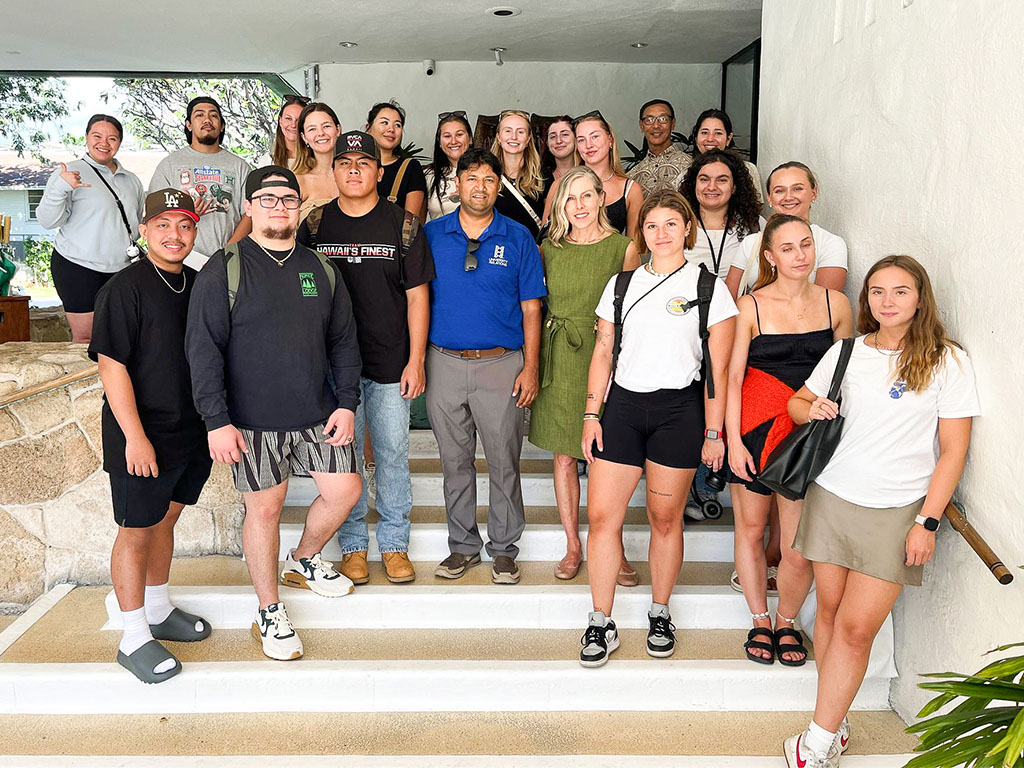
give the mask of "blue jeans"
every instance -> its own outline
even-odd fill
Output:
[[[377,527],[377,541],[380,552],[408,552],[412,498],[409,462],[409,435],[410,401],[400,395],[400,383],[382,384],[361,377],[361,401],[355,416],[355,448],[358,466],[362,468],[365,426],[368,419],[376,469],[376,506],[379,516]],[[368,509],[365,485],[363,492],[348,518],[338,531],[338,540],[343,554],[368,550],[368,530],[366,520]]]

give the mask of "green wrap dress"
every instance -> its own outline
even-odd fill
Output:
[[[589,368],[595,344],[595,310],[608,281],[621,270],[630,239],[615,233],[593,244],[579,245],[565,241],[560,248],[547,238],[541,246],[546,277],[548,312],[543,322],[540,358],[540,391],[531,408],[529,440],[535,445],[559,454],[582,458],[581,442]]]

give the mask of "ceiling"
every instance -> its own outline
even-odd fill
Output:
[[[117,0],[4,0],[0,29],[0,71],[286,73],[312,63],[408,61],[492,61],[494,46],[506,47],[505,61],[583,61],[637,63],[716,63],[724,60],[760,36],[761,0],[415,0],[304,0],[294,3],[278,0],[179,0],[166,4]],[[501,19],[487,10],[505,4],[522,9],[521,15]],[[341,48],[339,41],[358,42],[356,48]],[[649,44],[640,50],[629,46],[635,41]]]

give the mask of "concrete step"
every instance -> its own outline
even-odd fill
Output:
[[[523,473],[521,480],[524,504],[528,506],[554,506],[556,502],[554,494],[553,478],[549,470],[541,473]],[[443,476],[439,471],[429,473],[417,473],[412,475],[413,506],[443,506],[445,502],[443,492]],[[285,504],[289,506],[300,505],[308,506],[318,495],[315,484],[311,478],[301,477],[292,477],[289,482]],[[476,481],[477,487],[477,498],[483,502],[487,501],[489,493],[489,479],[486,474],[478,473]],[[637,488],[629,501],[630,506],[644,506],[646,502],[646,481],[642,477]],[[581,477],[581,506],[586,504],[587,477]]]
[[[693,561],[729,562],[733,561],[734,533],[732,527],[719,524],[704,524],[689,527],[684,534],[684,546],[685,558]],[[518,543],[520,561],[558,561],[566,554],[566,541],[563,526],[549,524],[545,525],[528,525]],[[445,523],[417,523],[412,526],[409,545],[409,557],[414,560],[440,561],[449,555],[448,529]],[[646,561],[649,547],[650,530],[647,525],[626,525],[622,531],[626,558],[631,561]],[[282,523],[280,527],[280,560],[299,544],[303,528],[302,523]],[[332,537],[323,549],[323,556],[330,560],[341,560],[341,551],[336,538]],[[375,529],[370,527],[368,557],[379,560]],[[581,536],[585,551],[587,535],[586,525],[581,525]],[[487,539],[486,525],[480,525],[480,533],[486,543]],[[490,559],[485,550],[480,553],[486,559]]]
[[[491,768],[786,768],[781,753],[782,739],[806,727],[811,712],[606,712],[356,713],[252,713],[181,715],[67,715],[0,717],[0,731],[21,758],[5,757],[5,765],[45,768],[61,765],[88,768],[123,766],[163,768],[195,768],[270,765],[281,768]],[[903,722],[892,712],[864,711],[850,713],[853,735],[848,753],[843,757],[843,768],[895,768],[904,765],[917,741],[903,732]]]
[[[561,525],[558,508],[554,506],[527,506],[525,510],[526,526],[541,525]],[[409,520],[413,523],[446,523],[447,519],[445,506],[413,506]],[[686,518],[685,524],[688,531],[692,530],[694,526],[715,525],[730,527],[734,526],[734,516],[732,507],[725,507],[721,519],[696,521]],[[282,512],[281,523],[300,523],[305,520],[308,512],[308,506],[285,506]],[[624,525],[648,525],[647,509],[642,506],[627,508]],[[477,506],[477,523],[486,524],[488,513],[488,506]],[[378,511],[371,508],[368,512],[366,519],[368,523],[376,523],[379,519]],[[579,525],[587,525],[587,508],[583,507],[580,511]]]

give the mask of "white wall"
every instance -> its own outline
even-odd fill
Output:
[[[29,210],[28,193],[26,189],[0,189],[0,216],[10,216],[12,220],[12,234],[17,235],[30,235],[35,237],[46,236],[52,236],[52,232],[43,228],[37,221],[28,219]]]
[[[898,679],[892,690],[893,705],[904,718],[912,718],[929,696],[917,689],[918,673],[951,670],[971,673],[988,662],[980,654],[998,645],[1024,639],[1024,535],[1024,485],[1019,481],[1024,459],[1024,357],[1020,234],[1024,156],[1020,145],[1024,106],[1020,42],[1024,37],[1024,14],[1015,0],[976,0],[964,3],[893,0],[764,0],[760,133],[762,178],[777,163],[795,158],[807,162],[821,179],[821,198],[814,208],[816,221],[847,238],[851,252],[851,297],[874,259],[892,252],[910,253],[926,265],[934,282],[945,322],[974,360],[984,417],[977,419],[967,470],[958,492],[974,524],[1018,577],[1010,587],[999,586],[957,533],[946,525],[939,531],[936,561],[927,569],[924,587],[907,589],[896,610]],[[865,27],[866,2],[878,12],[875,22]],[[837,24],[835,7],[845,9]]]
[[[373,103],[395,98],[408,113],[404,142],[412,139],[429,153],[432,149],[437,113],[465,109],[473,126],[478,114],[495,114],[509,107],[538,113],[579,115],[596,108],[610,121],[620,141],[620,151],[629,152],[621,142],[624,138],[639,146],[643,138],[638,125],[638,107],[651,98],[665,98],[674,104],[678,130],[687,134],[700,111],[720,104],[721,68],[719,64],[633,65],[612,63],[568,63],[508,62],[500,68],[492,62],[437,62],[436,74],[427,78],[420,63],[328,64],[320,65],[320,99],[335,108],[345,130],[364,128],[367,111]],[[285,75],[296,87],[302,87],[302,71]]]

